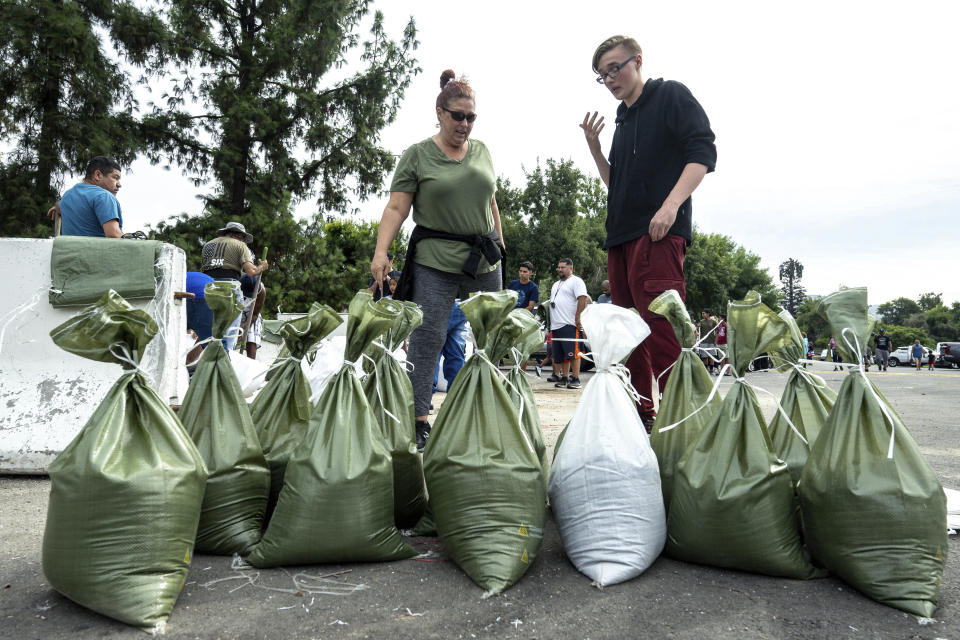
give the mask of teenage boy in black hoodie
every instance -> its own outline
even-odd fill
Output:
[[[692,238],[692,194],[705,175],[715,169],[716,155],[714,136],[702,107],[682,83],[658,79],[646,81],[641,77],[642,51],[634,39],[616,35],[603,42],[594,53],[592,64],[598,80],[622,103],[617,108],[616,128],[608,158],[602,154],[599,138],[605,120],[596,113],[587,114],[580,125],[608,192],[605,247],[608,251],[608,276],[614,305],[636,308],[651,327],[652,334],[636,349],[627,364],[636,390],[646,398],[653,398],[652,378],[661,374],[680,356],[680,346],[667,319],[647,310],[651,301],[665,290],[675,289],[685,298],[683,263],[686,249]],[[638,410],[649,430],[655,416],[652,400],[642,400]],[[659,384],[661,394],[668,378],[662,377]]]

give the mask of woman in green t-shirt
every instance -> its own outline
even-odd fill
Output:
[[[372,277],[381,287],[389,271],[387,251],[412,208],[416,227],[412,236],[397,296],[417,303],[423,311],[423,323],[410,337],[408,359],[414,367],[410,374],[414,393],[417,445],[421,451],[431,430],[427,418],[431,401],[434,372],[446,337],[447,322],[454,300],[464,299],[474,292],[502,289],[502,231],[495,195],[496,178],[489,152],[482,142],[469,139],[476,116],[473,89],[463,80],[457,80],[449,69],[441,74],[441,91],[435,104],[440,130],[434,135],[409,147],[400,158],[391,185],[391,193],[380,223],[376,249],[371,264]]]

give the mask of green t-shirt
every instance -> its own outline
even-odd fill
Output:
[[[491,158],[486,146],[478,140],[470,140],[467,153],[462,161],[453,160],[444,154],[432,139],[428,138],[409,147],[400,158],[391,185],[390,191],[413,193],[413,219],[415,223],[436,230],[460,235],[489,234],[494,228],[491,202],[495,193],[496,179]],[[414,261],[419,264],[452,273],[459,273],[470,251],[470,245],[457,241],[430,238],[417,243]],[[486,273],[495,269],[482,257],[477,273]]]

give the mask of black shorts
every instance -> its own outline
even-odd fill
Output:
[[[574,360],[580,357],[579,343],[575,341],[579,336],[577,328],[573,325],[562,325],[564,326],[552,330],[552,340],[553,358],[555,362],[560,362]]]

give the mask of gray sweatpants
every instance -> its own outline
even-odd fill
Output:
[[[458,298],[465,300],[472,293],[480,291],[498,291],[502,289],[501,264],[492,272],[478,275],[476,279],[461,273],[457,274],[445,272],[414,263],[413,279],[414,283],[414,302],[420,306],[423,313],[423,322],[410,336],[407,358],[414,366],[409,376],[413,385],[415,416],[427,416],[432,397],[435,368],[446,337],[447,324],[453,302]]]

